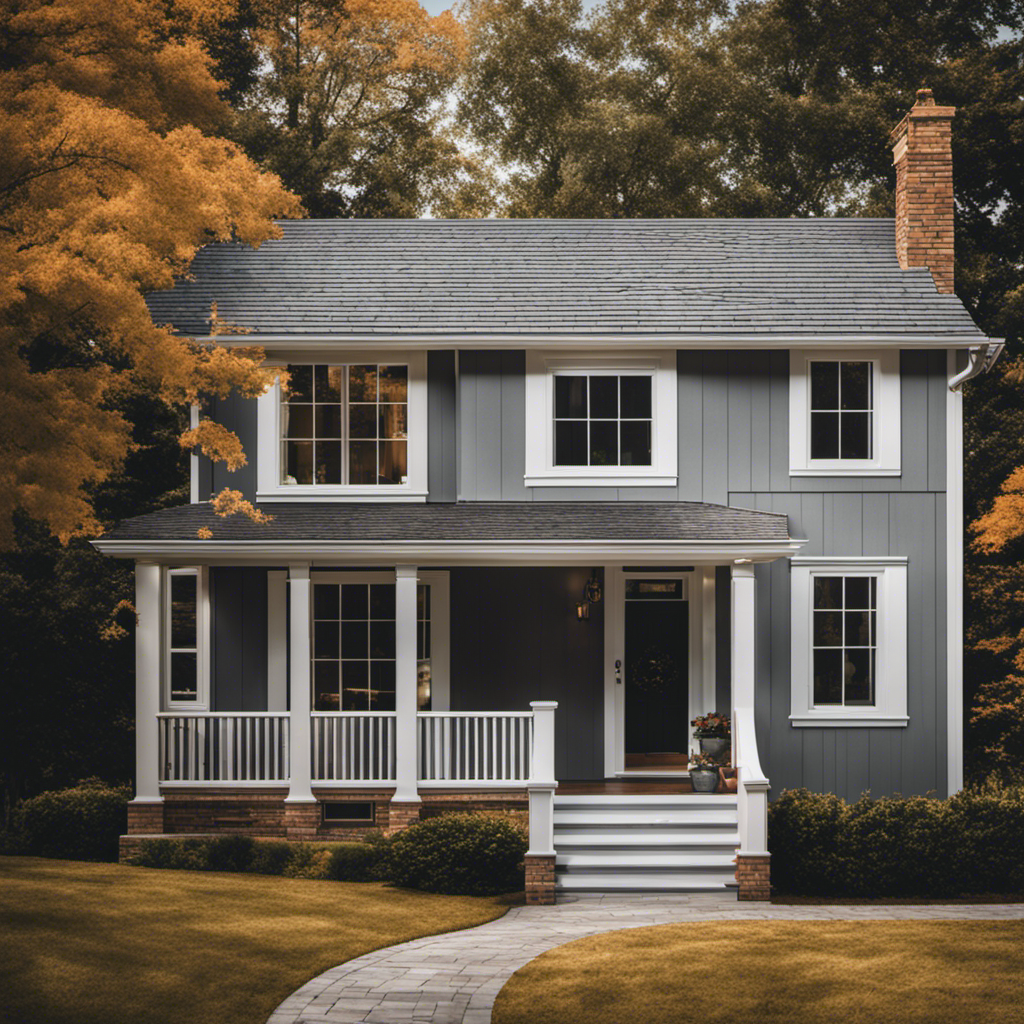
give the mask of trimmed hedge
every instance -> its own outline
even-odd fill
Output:
[[[128,859],[134,866],[200,871],[246,872],[309,879],[328,879],[350,881],[367,881],[381,879],[380,867],[385,857],[388,842],[378,835],[364,842],[322,843],[292,843],[281,840],[258,840],[245,836],[225,836],[214,838],[165,838],[140,840],[138,852]]]
[[[832,794],[817,794],[804,789],[786,791],[769,806],[769,843],[773,887],[780,892],[799,895],[880,897],[885,896],[947,897],[988,893],[1024,893],[1024,787],[990,782],[945,799],[897,796],[873,799],[867,794],[851,805]]]
[[[11,851],[45,857],[95,861],[116,861],[118,857],[118,838],[127,831],[127,805],[131,795],[130,787],[112,787],[96,779],[88,779],[74,787],[42,793],[21,803],[15,811],[9,846]]]
[[[506,818],[477,814],[452,813],[431,818],[409,826],[391,840],[387,861],[389,878],[398,886],[451,895],[494,895],[524,889],[524,858],[528,844],[523,832]]]

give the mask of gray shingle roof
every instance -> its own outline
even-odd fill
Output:
[[[154,320],[193,335],[207,335],[210,304],[216,300],[222,318],[253,329],[254,335],[420,338],[470,340],[474,337],[584,335],[691,337],[796,335],[888,335],[985,340],[958,297],[938,294],[927,268],[899,269],[891,219],[843,219],[768,220],[343,220],[282,222],[283,236],[254,250],[238,244],[213,244],[200,251],[192,265],[192,279],[147,297]]]
[[[195,540],[198,528],[209,527],[217,542],[246,541],[449,541],[648,540],[671,541],[750,541],[787,542],[789,538],[787,515],[703,503],[557,502],[492,502],[411,504],[367,503],[277,503],[263,507],[275,519],[260,525],[241,515],[219,517],[206,502],[167,509],[125,520],[100,541],[146,541]]]

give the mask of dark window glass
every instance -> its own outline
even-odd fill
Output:
[[[811,412],[811,459],[835,459],[839,457],[839,422],[840,414],[836,412]]]
[[[623,421],[620,425],[620,464],[626,466],[630,465],[639,466],[650,466],[652,458],[651,429],[651,422],[637,422]]]
[[[341,618],[349,620],[364,620],[368,618],[368,589],[367,584],[341,584]]]
[[[618,384],[619,378],[615,376],[591,376],[590,380],[590,416],[595,419],[618,418]]]
[[[349,484],[376,484],[376,465],[377,445],[376,441],[354,441],[349,443]]]
[[[338,623],[333,621],[316,621],[314,627],[314,657],[318,659],[337,659],[339,655],[339,630]]]
[[[311,439],[313,435],[313,405],[306,405],[290,404],[285,407],[284,413],[285,421],[285,434],[287,438],[298,439]]]
[[[197,577],[194,573],[170,575],[171,603],[171,638],[170,647],[175,648],[196,648],[197,628]]]
[[[341,625],[341,657],[347,659],[351,658],[358,659],[368,657],[369,651],[369,627],[365,621],[344,621]]]
[[[316,482],[322,484],[337,484],[341,482],[341,443],[336,441],[315,441]]]
[[[395,589],[393,584],[370,584],[370,618],[377,620],[395,620]]]
[[[818,647],[841,647],[843,643],[843,621],[841,613],[829,611],[816,611],[813,618],[814,624],[814,633],[813,644]]]
[[[314,687],[314,709],[321,711],[339,711],[339,663],[335,661],[316,661],[314,665],[313,679]]]
[[[840,609],[843,605],[843,577],[814,576],[814,609]]]
[[[316,405],[315,410],[316,438],[321,439],[337,439],[341,437],[341,405]]]
[[[320,620],[337,620],[339,616],[339,589],[337,585],[331,584],[314,584],[313,592],[314,618]]]
[[[849,609],[867,609],[873,606],[871,595],[871,586],[876,580],[872,577],[860,577],[845,577],[845,606]]]
[[[814,673],[813,696],[815,705],[837,705],[842,703],[843,659],[843,651],[839,649],[815,649],[814,654]]]
[[[379,414],[378,437],[386,439],[406,439],[408,430],[407,423],[407,407],[403,405],[381,405]]]
[[[196,700],[198,696],[198,670],[197,656],[195,652],[173,652],[170,657],[171,677],[171,701],[185,701]]]
[[[833,362],[812,361],[810,365],[811,381],[811,410],[837,410],[839,406],[839,363]]]
[[[618,421],[599,421],[591,420],[590,425],[590,465],[595,466],[618,465]]]
[[[379,445],[380,455],[380,474],[378,482],[384,484],[400,484],[407,475],[407,441],[381,441]]]
[[[840,407],[844,410],[868,410],[872,409],[871,394],[871,372],[872,364],[868,362],[842,362],[840,366],[841,386],[841,403]]]
[[[286,473],[288,478],[298,484],[311,484],[313,480],[313,441],[287,441],[286,446]]]
[[[847,412],[842,414],[841,435],[841,459],[869,459],[871,455],[871,413]]]
[[[584,466],[588,464],[587,429],[586,421],[567,420],[555,422],[555,464],[561,466]]]
[[[395,658],[395,625],[394,620],[389,621],[375,621],[370,624],[370,658]]]
[[[349,434],[351,438],[370,439],[375,439],[377,435],[377,428],[376,405],[363,404],[350,406],[349,415]]]
[[[351,711],[366,711],[369,706],[369,663],[365,661],[344,661],[342,665],[342,710]]]
[[[349,402],[377,402],[377,367],[373,365],[351,365],[349,369]]]
[[[407,366],[380,366],[379,371],[379,402],[396,403],[407,403]]]
[[[682,600],[682,580],[656,580],[626,579],[625,584],[625,596],[627,600]]]
[[[289,377],[287,388],[288,402],[304,402],[309,403],[313,401],[313,389],[312,374],[313,366],[288,366],[287,370]]]
[[[342,382],[343,372],[342,367],[321,365],[316,365],[315,370],[315,390],[314,395],[316,403],[340,403],[342,396]]]
[[[621,398],[621,410],[620,414],[623,419],[650,419],[652,415],[652,378],[648,376],[622,376],[620,380]]]
[[[845,704],[865,706],[874,704],[874,670],[875,650],[871,648],[859,648],[846,650],[845,677]]]
[[[569,376],[559,375],[554,378],[555,394],[555,417],[559,419],[566,418],[584,418],[588,415],[587,408],[587,376]]]

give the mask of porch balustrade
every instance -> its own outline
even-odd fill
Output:
[[[172,712],[158,714],[160,784],[287,783],[290,779],[290,715],[282,712],[218,713],[196,712]],[[417,714],[417,780],[427,786],[490,785],[525,787],[532,777],[534,712],[429,712]],[[310,716],[310,751],[311,781],[324,784],[393,785],[396,779],[396,712],[312,712]]]
[[[170,713],[158,714],[159,776],[161,783],[224,783],[283,782],[289,779],[289,717],[286,713],[266,712],[232,713]]]
[[[418,779],[425,784],[442,786],[474,782],[496,782],[525,785],[530,777],[533,734],[533,714],[529,712],[508,713],[431,712],[418,714]]]

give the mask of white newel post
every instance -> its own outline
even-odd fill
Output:
[[[289,804],[308,805],[315,803],[311,787],[311,655],[310,632],[311,582],[309,564],[291,564],[288,571],[290,605],[289,614],[290,668],[289,745],[290,784],[286,802],[286,818]],[[295,829],[310,827],[311,816],[293,815]],[[289,825],[289,835],[294,826]]]
[[[737,770],[737,807],[740,842],[737,859],[738,894],[740,899],[760,900],[770,898],[769,859],[767,848],[767,798],[769,783],[760,766],[755,729],[754,712],[755,700],[756,582],[753,564],[745,563],[731,566],[731,635],[732,687],[731,700],[733,747],[733,762]]]
[[[528,786],[529,814],[529,847],[525,857],[526,873],[526,897],[528,903],[549,904],[555,902],[555,857],[553,828],[554,820],[554,793],[557,786],[555,775],[555,714],[558,704],[553,701],[530,702],[533,716],[533,739],[530,774]]]
[[[419,816],[417,722],[417,566],[400,565],[396,567],[395,600],[396,666],[395,712],[395,760],[396,786],[390,810],[389,828],[393,830],[417,820]]]
[[[143,806],[163,803],[159,786],[159,733],[158,714],[160,710],[162,577],[161,566],[152,563],[137,562],[135,569],[137,626],[136,631],[136,790],[133,804]]]

